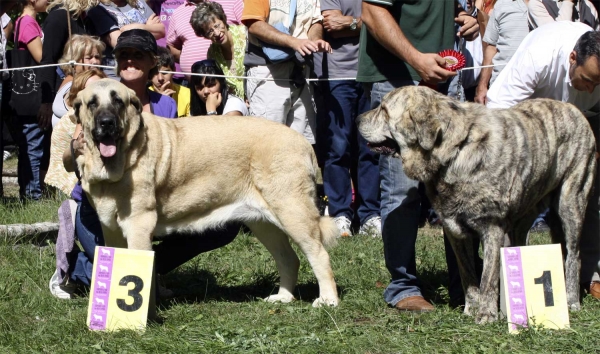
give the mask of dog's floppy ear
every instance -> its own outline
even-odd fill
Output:
[[[72,123],[76,124],[80,124],[81,122],[80,115],[80,111],[82,103],[81,97],[77,97],[74,102],[73,105],[73,113],[69,115],[69,117]]]
[[[129,98],[130,104],[134,107],[135,107],[139,115],[141,113],[143,108],[141,102],[133,90],[129,89],[128,88]]]
[[[427,109],[418,109],[411,112],[411,116],[413,119],[416,126],[416,131],[418,138],[419,145],[426,151],[430,151],[432,150],[441,131],[441,126],[439,120],[429,116]]]
[[[436,116],[443,113],[439,111],[441,107],[439,100],[441,95],[434,92],[427,92],[428,90],[419,95],[418,104],[410,105],[407,110],[409,113],[411,118],[415,125],[415,129],[419,144],[424,150],[428,151],[432,150],[438,138],[442,131],[440,121]]]

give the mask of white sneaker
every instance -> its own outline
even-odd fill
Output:
[[[335,217],[334,220],[340,232],[340,237],[347,237],[351,236],[351,222],[347,217],[343,216],[338,216],[340,217]]]
[[[376,216],[369,219],[362,225],[361,226],[359,232],[362,234],[367,234],[372,236],[373,237],[381,237],[382,235],[381,217],[380,216]]]
[[[54,273],[49,282],[49,288],[52,295],[60,299],[71,299],[72,297],[72,293],[65,290],[71,290],[67,287],[62,288],[59,282],[59,270],[57,269]]]

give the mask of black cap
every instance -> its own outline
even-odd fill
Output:
[[[153,35],[149,32],[145,30],[139,29],[132,29],[121,33],[117,40],[117,43],[113,51],[114,52],[120,49],[127,48],[132,48],[137,49],[144,52],[149,52],[157,56],[157,44],[155,39]]]

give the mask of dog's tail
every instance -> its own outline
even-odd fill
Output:
[[[340,234],[340,232],[337,226],[332,218],[327,216],[320,217],[319,226],[321,237],[321,242],[325,248],[330,248],[334,247],[337,243],[337,239]]]

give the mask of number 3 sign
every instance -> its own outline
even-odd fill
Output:
[[[110,331],[123,328],[144,330],[147,320],[151,285],[153,274],[154,252],[105,247],[96,247],[89,300],[87,325],[91,330],[106,330]]]
[[[514,333],[518,332],[519,327],[527,327],[529,320],[538,325],[554,329],[569,328],[569,316],[566,295],[566,291],[561,248],[559,244],[519,247],[501,248],[501,272],[500,297],[501,311],[507,316],[509,332]]]

